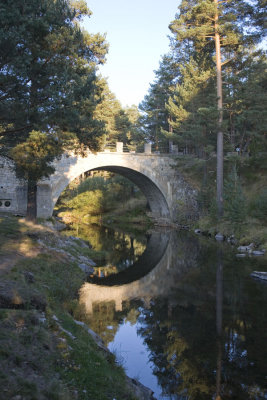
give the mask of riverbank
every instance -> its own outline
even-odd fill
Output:
[[[0,291],[0,325],[1,329],[0,380],[2,391],[0,398],[6,399],[50,399],[79,400],[91,398],[95,400],[116,399],[152,399],[152,393],[134,380],[127,378],[123,369],[116,360],[114,355],[105,349],[97,338],[92,336],[85,325],[77,323],[78,318],[84,311],[77,301],[78,292],[91,268],[89,254],[90,250],[87,243],[76,238],[64,237],[46,226],[33,224],[12,216],[0,215],[0,274],[1,278]]]
[[[241,157],[234,154],[230,153],[224,157],[224,215],[222,219],[217,219],[216,193],[216,156],[211,154],[206,160],[190,155],[177,157],[177,167],[186,180],[198,193],[197,198],[199,210],[199,219],[191,224],[190,229],[193,231],[198,230],[208,236],[215,237],[218,233],[238,246],[247,246],[254,243],[256,249],[267,248],[267,162],[266,153],[261,153],[253,157]]]

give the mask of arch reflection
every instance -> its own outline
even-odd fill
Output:
[[[154,232],[148,236],[146,248],[142,255],[139,258],[133,265],[115,274],[112,274],[105,277],[100,278],[96,276],[89,278],[89,282],[99,285],[104,286],[122,285],[130,283],[140,279],[145,276],[158,264],[165,254],[170,240],[171,233],[166,231],[167,232]]]
[[[177,241],[177,236],[175,232],[170,231],[168,232],[154,232],[149,239],[147,247],[145,251],[138,261],[131,267],[114,275],[103,278],[94,277],[88,282],[84,284],[80,291],[80,303],[84,303],[87,313],[92,313],[94,304],[105,302],[113,303],[116,311],[121,311],[123,302],[133,299],[141,299],[147,305],[154,296],[163,296],[169,293],[182,276],[191,269],[197,266],[196,261],[198,251],[196,249],[197,243],[193,240],[189,241],[185,239]]]

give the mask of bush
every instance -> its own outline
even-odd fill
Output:
[[[250,215],[257,218],[262,220],[267,221],[267,188],[266,188],[262,190],[262,192],[250,203],[249,212],[250,210]]]
[[[105,177],[97,176],[96,177],[90,178],[88,178],[79,184],[77,191],[78,191],[78,194],[80,194],[84,192],[98,190],[105,190],[107,184],[104,178]]]
[[[100,190],[93,190],[95,191],[90,191],[84,192],[78,195],[68,202],[68,207],[72,208],[73,210],[77,211],[82,215],[88,215],[86,214],[94,215],[98,215],[102,213],[103,211],[103,192]]]
[[[233,223],[238,224],[243,223],[246,218],[247,210],[245,197],[244,197],[238,174],[237,173],[236,167],[234,164],[232,171],[229,175],[225,183],[224,190],[224,215],[226,219]]]

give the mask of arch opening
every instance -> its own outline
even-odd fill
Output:
[[[151,211],[154,216],[169,218],[170,214],[169,208],[166,200],[163,194],[156,184],[150,179],[143,174],[134,170],[128,168],[117,166],[106,166],[97,168],[94,170],[105,170],[111,172],[116,173],[123,176],[127,178],[135,184],[142,192],[146,198],[148,202],[149,207]]]
[[[129,168],[119,166],[115,166],[105,165],[107,166],[102,166],[88,169],[83,171],[83,173],[91,171],[106,171],[118,174],[128,179],[138,187],[147,199],[148,205],[151,212],[154,217],[160,217],[168,219],[170,218],[170,212],[168,204],[166,199],[159,187],[155,184],[152,180],[142,173]],[[53,209],[61,194],[71,181],[65,177],[61,177],[63,178],[59,181],[53,196]],[[77,178],[80,174],[76,176]],[[75,178],[71,179],[74,180]]]

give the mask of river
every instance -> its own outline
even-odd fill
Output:
[[[231,246],[185,232],[167,231],[154,232],[146,237],[139,238],[98,227],[98,235],[88,232],[88,240],[94,242],[94,246],[101,250],[108,249],[107,262],[100,262],[98,272],[81,289],[79,301],[85,305],[89,326],[101,336],[108,348],[114,352],[128,374],[153,390],[157,400],[178,399],[267,399],[267,284],[250,278],[250,273],[254,270],[267,271],[267,266],[263,259],[254,257],[237,258]]]

